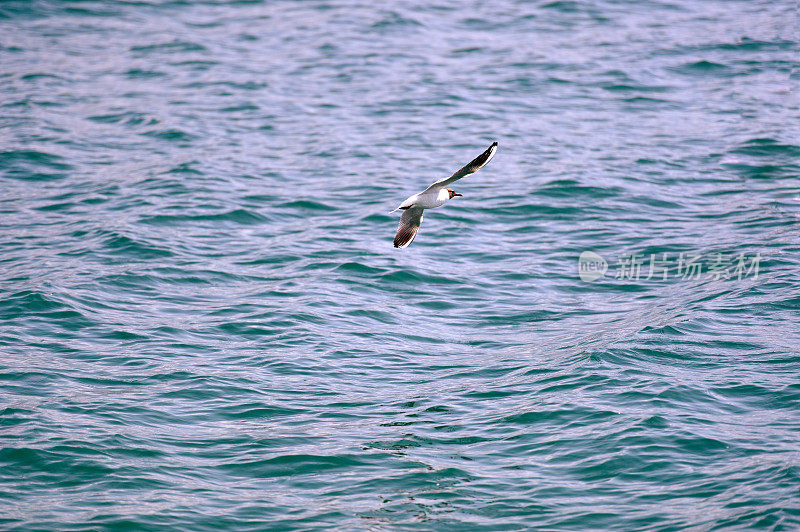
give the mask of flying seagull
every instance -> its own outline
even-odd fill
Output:
[[[401,203],[399,207],[390,212],[390,214],[398,210],[403,210],[397,233],[394,239],[394,248],[405,248],[412,242],[416,235],[422,222],[424,209],[440,207],[453,197],[463,195],[446,186],[481,169],[492,159],[498,148],[498,142],[493,142],[489,148],[468,164],[447,178],[435,182],[422,192],[411,196]]]

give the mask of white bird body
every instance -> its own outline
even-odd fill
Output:
[[[495,141],[488,149],[475,159],[449,177],[435,182],[422,192],[410,196],[391,212],[399,210],[404,210],[394,241],[394,247],[405,248],[413,241],[421,224],[424,210],[442,206],[455,196],[462,196],[446,186],[465,176],[475,172],[487,164],[493,157],[499,144]]]
[[[440,188],[440,189],[428,190],[413,195],[404,200],[398,208],[391,212],[402,209],[406,209],[413,206],[417,206],[426,209],[435,208],[444,205],[451,197],[447,188]]]

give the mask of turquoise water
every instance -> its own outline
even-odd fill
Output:
[[[794,1],[539,1],[362,3],[354,1],[69,1],[0,2],[0,530],[65,530],[792,530],[800,528],[800,129],[797,13]],[[468,162],[496,139],[501,147],[490,165],[453,187],[464,196],[428,214],[416,241],[405,251],[392,248],[399,202]]]

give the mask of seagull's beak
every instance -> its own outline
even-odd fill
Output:
[[[464,196],[461,194],[456,192],[455,191],[453,195],[454,197],[457,196]]]

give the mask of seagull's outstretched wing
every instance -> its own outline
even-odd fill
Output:
[[[403,212],[394,241],[394,246],[398,248],[405,248],[412,242],[416,235],[422,222],[423,214],[423,209],[418,207],[411,207]]]
[[[437,181],[430,186],[425,190],[430,190],[434,188],[442,188],[464,177],[477,171],[486,165],[493,157],[497,150],[498,146],[498,142],[493,142],[489,148],[468,164],[449,177]]]

